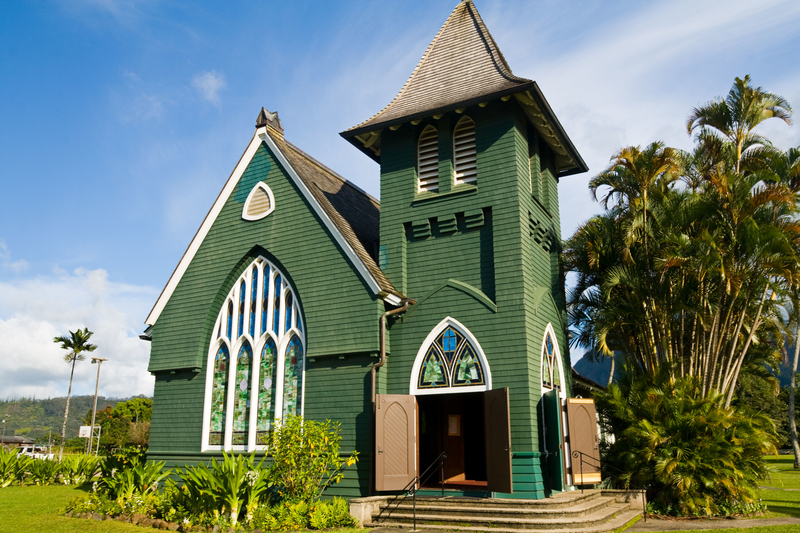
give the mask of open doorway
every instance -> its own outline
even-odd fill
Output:
[[[417,396],[419,412],[419,462],[420,470],[426,469],[444,451],[447,456],[444,466],[445,487],[455,489],[479,489],[487,486],[486,446],[485,421],[485,401],[483,392]],[[439,486],[439,476],[435,475],[426,482],[426,486]]]

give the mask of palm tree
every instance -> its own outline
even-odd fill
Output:
[[[721,135],[734,145],[736,153],[736,173],[740,172],[741,162],[749,148],[771,144],[766,138],[753,133],[753,129],[766,119],[777,118],[791,125],[792,107],[785,98],[757,87],[750,86],[750,76],[746,75],[744,79],[736,78],[726,98],[714,100],[698,108],[694,108],[687,119],[686,125],[688,134],[699,128],[701,132]]]
[[[61,441],[59,453],[59,462],[62,458],[66,433],[66,428],[70,402],[71,390],[76,360],[77,361],[85,359],[84,352],[93,352],[98,346],[88,342],[93,333],[86,328],[68,332],[70,336],[59,336],[54,338],[54,343],[61,343],[61,348],[69,352],[63,357],[66,362],[71,364],[71,371],[63,425],[62,428]]]

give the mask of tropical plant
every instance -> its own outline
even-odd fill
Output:
[[[182,482],[181,489],[186,496],[181,503],[198,515],[210,515],[219,510],[229,517],[231,524],[235,526],[242,516],[249,520],[256,509],[268,497],[267,490],[272,486],[262,458],[259,462],[255,462],[255,453],[248,455],[229,455],[223,451],[223,461],[219,462],[213,457],[210,469],[204,462],[177,472]]]
[[[171,469],[164,470],[165,462],[147,462],[138,460],[128,464],[119,470],[113,468],[107,472],[107,464],[103,469],[103,475],[98,485],[98,490],[106,494],[111,498],[123,502],[127,501],[136,496],[143,496],[156,492],[160,483],[172,473]]]
[[[60,463],[54,460],[34,458],[28,467],[30,479],[37,485],[48,485],[55,482],[59,476],[61,469]]]
[[[62,460],[61,465],[61,479],[64,484],[73,485],[71,484],[79,485],[91,480],[99,471],[101,460],[95,456],[83,454],[65,456]]]
[[[63,456],[64,443],[66,439],[66,428],[69,410],[72,383],[76,361],[81,361],[85,359],[84,352],[92,352],[96,350],[97,346],[88,342],[94,333],[85,328],[83,330],[69,331],[69,336],[59,336],[54,338],[55,343],[61,344],[61,348],[69,352],[64,356],[64,360],[71,365],[70,379],[68,391],[61,437],[61,443],[59,453],[59,462]]]
[[[0,447],[0,488],[4,488],[10,485],[14,482],[22,483],[27,474],[31,461],[30,457],[20,454],[16,450]]]
[[[760,121],[773,115],[788,121],[789,103],[760,89],[750,89],[748,77],[735,83],[728,100],[714,105],[734,109],[719,113],[731,118],[727,127],[704,108],[695,111],[689,128],[703,127],[692,154],[667,149],[660,143],[623,149],[613,157],[611,167],[591,180],[590,187],[607,211],[583,224],[567,243],[563,258],[565,269],[578,275],[568,303],[570,325],[575,333],[572,342],[606,357],[618,351],[633,363],[637,371],[652,378],[665,363],[678,375],[698,377],[702,394],[724,393],[726,405],[731,403],[741,368],[780,359],[783,307],[788,292],[800,282],[797,210],[798,196],[798,158],[793,150],[782,155],[752,130]],[[752,111],[761,104],[762,112]]]
[[[603,459],[607,467],[604,476],[617,486],[628,488],[646,488],[653,510],[667,514],[690,515],[718,515],[735,502],[745,505],[758,502],[757,485],[768,473],[764,454],[775,453],[773,424],[769,417],[740,408],[726,407],[724,396],[718,393],[703,395],[698,378],[672,378],[671,369],[665,364],[652,381],[640,379],[631,371],[626,372],[619,384],[612,384],[606,392],[596,393],[595,398],[608,430],[616,436],[615,442],[605,444]]]
[[[278,423],[268,438],[269,450],[273,460],[270,476],[283,498],[294,501],[311,501],[317,499],[331,485],[339,482],[344,476],[344,469],[356,463],[358,452],[345,459],[340,456],[339,449],[341,438],[339,434],[340,424],[327,420],[324,423],[305,419],[299,416],[288,416]]]
[[[743,79],[737,77],[725,99],[717,99],[697,108],[693,109],[686,122],[687,131],[691,134],[694,130],[700,129],[700,135],[718,135],[724,137],[735,150],[735,171],[740,173],[742,160],[747,156],[747,151],[752,148],[769,144],[768,140],[753,132],[754,128],[766,119],[777,118],[791,125],[792,108],[786,99],[778,95],[750,85],[750,76],[746,75]]]

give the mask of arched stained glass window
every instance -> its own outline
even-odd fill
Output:
[[[272,423],[275,418],[275,395],[278,364],[277,365],[278,356],[277,349],[274,341],[270,336],[264,345],[261,354],[259,378],[260,382],[258,385],[259,389],[257,407],[257,441],[261,441],[262,438],[268,434],[272,427]]]
[[[285,357],[285,362],[283,408],[283,416],[294,415],[298,415],[301,413],[302,401],[302,390],[304,365],[303,356],[303,348],[300,339],[295,334],[292,338],[287,347]]]
[[[243,271],[227,295],[214,327],[217,336],[209,347],[202,449],[253,449],[264,444],[262,441],[272,428],[275,418],[303,413],[303,389],[305,365],[305,340],[300,321],[301,303],[285,275],[264,257],[259,257]],[[229,351],[231,345],[239,347],[233,355]]]
[[[262,284],[262,295],[261,328],[261,333],[262,335],[267,331],[268,317],[269,294],[270,284],[270,274],[271,270],[269,265],[264,265],[263,269]]]
[[[273,332],[277,334],[279,333],[280,319],[281,297],[281,291],[282,279],[280,275],[277,275],[275,279],[275,290],[273,318]]]
[[[208,440],[210,445],[222,445],[225,431],[228,375],[229,363],[229,353],[227,345],[223,343],[220,345],[215,357],[212,372],[212,381],[210,419]]]
[[[290,292],[287,292],[285,299],[285,322],[284,331],[288,331],[292,326],[292,313],[293,309],[292,302],[292,296]]]
[[[559,370],[558,352],[556,348],[555,341],[550,325],[546,331],[542,349],[541,376],[542,387],[546,389],[561,389],[561,378]]]
[[[255,337],[255,328],[257,309],[257,299],[258,277],[258,269],[254,266],[252,270],[251,281],[251,298],[249,314],[249,333],[251,337]]]
[[[236,372],[234,382],[235,386],[234,399],[233,434],[232,442],[236,445],[242,445],[247,444],[248,436],[250,413],[250,391],[251,387],[253,354],[250,344],[245,340],[240,349],[237,358]]]
[[[438,325],[428,337],[433,339],[425,348],[424,352],[420,351],[415,366],[417,370],[416,381],[412,389],[412,393],[429,390],[453,387],[481,387],[485,390],[489,385],[482,355],[476,342],[463,326],[449,318]]]

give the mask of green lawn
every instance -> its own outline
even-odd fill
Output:
[[[770,488],[761,490],[761,496],[769,511],[765,518],[800,517],[800,471],[793,468],[794,456],[787,456],[771,457],[768,461],[773,471],[769,479],[761,484]]]
[[[68,518],[62,515],[64,508],[68,502],[86,492],[73,486],[54,485],[45,487],[33,486],[12,486],[0,489],[0,533],[16,533],[21,531],[54,533],[125,532],[134,532],[141,533],[146,530],[135,525],[112,521],[100,521]]]

